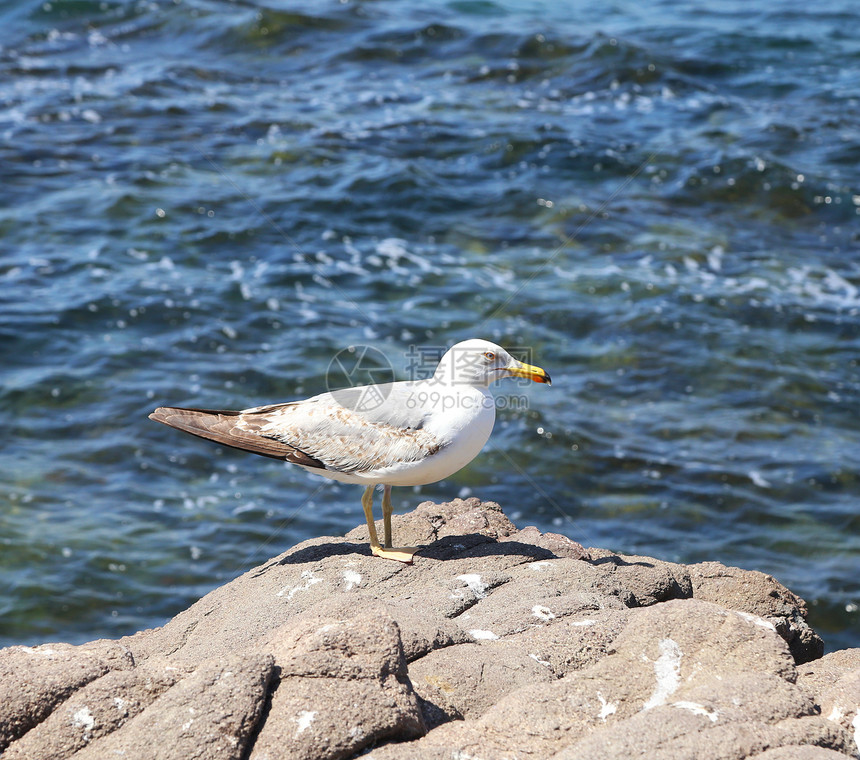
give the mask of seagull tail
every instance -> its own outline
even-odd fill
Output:
[[[215,410],[191,408],[165,407],[159,407],[149,415],[149,419],[162,423],[168,426],[199,437],[228,445],[236,446],[237,442],[230,439],[228,431],[224,429],[225,418],[236,417],[240,413],[224,410]]]
[[[323,463],[284,442],[263,436],[237,425],[237,419],[247,412],[171,407],[159,407],[149,415],[150,419],[201,438],[234,448],[314,468],[324,467]]]
[[[212,426],[221,421],[223,417],[236,416],[240,413],[223,410],[213,410],[190,408],[166,407],[159,407],[149,415],[150,419],[180,430],[207,438],[213,433]]]

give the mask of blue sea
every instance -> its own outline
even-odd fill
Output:
[[[200,441],[146,419],[159,404],[232,409],[308,397],[343,379],[425,373],[444,348],[468,336],[492,339],[552,374],[553,387],[501,382],[495,433],[479,458],[446,482],[394,491],[395,510],[466,495],[498,501],[515,524],[563,533],[586,545],[685,563],[715,561],[770,573],[808,601],[811,622],[831,650],[860,644],[860,12],[855,0],[565,3],[557,0],[353,0],[298,3],[291,0],[5,0],[0,12],[0,645],[115,637],[163,623],[205,593],[304,539],[343,533],[363,522],[359,488],[314,478],[297,468]],[[359,374],[342,357],[366,359]]]

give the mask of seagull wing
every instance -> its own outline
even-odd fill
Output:
[[[241,411],[233,411],[162,407],[151,414],[150,418],[191,434],[235,448],[309,467],[348,473],[367,473],[426,458],[443,448],[444,442],[423,428],[430,412],[419,403],[413,383],[400,382],[374,386],[364,386],[326,393],[302,401],[258,407]]]
[[[303,452],[323,464],[326,469],[347,473],[366,473],[424,459],[440,450],[445,444],[424,428],[429,412],[419,404],[411,383],[391,383],[375,386],[364,386],[326,393],[301,402],[244,411],[240,424],[260,425],[259,433]]]

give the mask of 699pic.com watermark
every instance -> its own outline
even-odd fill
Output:
[[[434,344],[411,345],[394,363],[384,352],[372,346],[354,345],[337,352],[330,361],[326,373],[326,387],[340,405],[358,412],[369,412],[382,406],[394,390],[392,384],[396,381],[395,364],[404,367],[406,381],[425,381],[401,401],[405,405],[415,407],[437,407],[447,409],[458,404],[479,403],[473,400],[445,393],[439,385],[434,388],[433,378],[442,357],[448,354],[446,361],[462,363],[469,360],[467,354],[458,355],[456,350],[449,352],[448,347]],[[511,377],[494,386],[495,397],[486,398],[480,402],[501,409],[524,410],[528,408],[528,396],[522,393],[510,393],[505,390],[528,387],[531,383],[528,379]],[[508,352],[516,358],[531,365],[532,350],[527,347],[512,347]]]
[[[404,403],[407,408],[430,408],[441,411],[447,411],[453,409],[471,409],[479,407],[494,407],[498,410],[505,409],[524,410],[528,408],[528,397],[524,395],[492,395],[479,398],[471,396],[453,396],[431,388],[416,390],[409,394]]]

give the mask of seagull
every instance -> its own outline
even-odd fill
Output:
[[[190,434],[234,448],[293,463],[307,471],[335,481],[366,486],[361,500],[368,528],[372,555],[410,564],[420,547],[392,547],[391,514],[391,487],[429,484],[447,478],[465,466],[479,453],[490,436],[495,420],[495,403],[489,387],[497,378],[522,377],[539,383],[552,384],[545,370],[516,360],[503,348],[486,340],[472,339],[456,343],[443,355],[432,377],[421,380],[358,386],[323,393],[304,400],[261,406],[238,411],[159,407],[148,418]],[[379,542],[373,515],[373,491],[378,484],[384,485],[382,501],[384,545]]]

